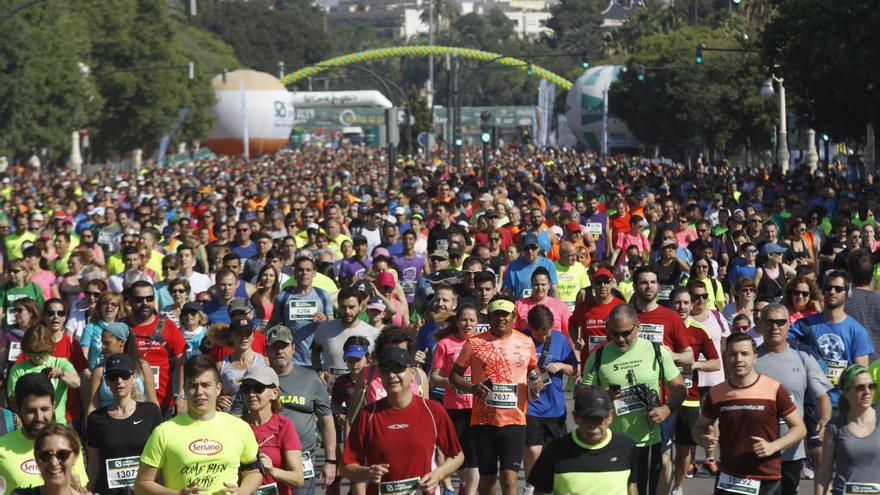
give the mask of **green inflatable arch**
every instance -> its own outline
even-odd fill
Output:
[[[299,69],[286,75],[281,81],[286,85],[290,85],[335,67],[390,58],[441,56],[448,54],[479,61],[491,62],[515,68],[546,80],[557,85],[560,89],[567,90],[573,86],[572,82],[544,68],[526,61],[492,52],[475,49],[436,45],[412,45],[408,46],[387,47],[357,52],[339,56]]]

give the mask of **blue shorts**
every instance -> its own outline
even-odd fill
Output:
[[[660,425],[661,431],[661,453],[671,449],[675,441],[678,412],[676,411],[670,414]]]

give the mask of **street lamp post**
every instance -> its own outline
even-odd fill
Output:
[[[773,86],[774,81],[778,83],[779,89],[779,119],[776,158],[777,162],[783,173],[787,173],[790,161],[790,156],[787,139],[787,116],[784,80],[773,75],[763,83],[761,90],[761,95],[768,98],[773,96],[775,92]]]

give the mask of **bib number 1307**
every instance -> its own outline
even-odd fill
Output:
[[[107,484],[109,489],[122,488],[134,485],[137,476],[139,464],[139,456],[105,459],[106,466]]]

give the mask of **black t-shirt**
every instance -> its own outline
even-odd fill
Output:
[[[536,492],[551,493],[564,493],[576,491],[578,487],[592,486],[596,488],[591,493],[625,493],[629,484],[638,480],[638,461],[634,441],[623,435],[615,433],[598,445],[590,446],[582,443],[573,431],[551,443],[543,452],[535,464],[528,478],[528,483],[534,486]]]
[[[124,419],[116,419],[108,415],[108,407],[99,408],[90,414],[87,421],[87,446],[100,450],[100,473],[95,485],[97,493],[113,495],[126,493],[125,489],[116,489],[110,490],[107,485],[106,460],[127,457],[140,456],[147,441],[154,428],[162,422],[162,417],[158,406],[151,402],[139,402],[131,416]]]
[[[449,240],[454,233],[462,233],[461,227],[453,223],[448,228],[444,228],[441,224],[437,224],[430,229],[428,239],[427,246],[429,254],[437,250],[449,250]]]

